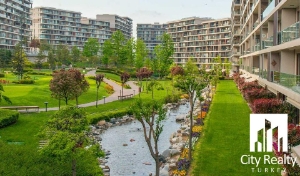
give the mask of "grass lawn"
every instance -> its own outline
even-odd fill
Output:
[[[5,89],[4,95],[8,96],[11,100],[13,102],[13,106],[36,106],[45,107],[44,102],[49,102],[48,107],[58,107],[58,100],[51,97],[51,93],[49,89],[49,83],[52,78],[51,76],[35,75],[31,75],[31,78],[36,80],[36,83],[32,85],[26,85],[12,84],[4,85],[4,91]],[[87,103],[92,102],[96,100],[96,85],[95,80],[87,79],[90,85],[90,89],[79,97],[79,104]],[[104,88],[105,84],[101,84],[99,91],[99,97],[108,96]],[[7,80],[13,81],[17,79],[15,75],[9,74]],[[76,104],[75,100],[71,100],[68,104],[74,105]],[[2,102],[1,106],[6,106],[8,105]],[[61,102],[62,104],[65,102]]]
[[[194,176],[221,176],[229,175],[227,176],[264,175],[280,175],[280,173],[270,173],[270,169],[268,173],[262,172],[263,173],[252,172],[251,168],[255,168],[255,165],[243,165],[240,160],[242,155],[250,155],[263,158],[264,154],[275,156],[271,153],[250,153],[249,143],[250,139],[249,132],[250,134],[250,110],[247,104],[236,87],[235,83],[232,81],[221,81],[218,85],[214,99],[207,118],[204,123],[205,123],[203,134],[199,141],[196,145],[194,153],[194,159],[192,163],[191,172]],[[277,165],[264,165],[262,161],[258,168],[266,169],[264,168],[281,168]]]
[[[97,74],[104,74],[105,75],[105,79],[106,78],[113,80],[117,82],[121,82],[121,80],[120,76],[115,74],[104,72],[97,72]]]

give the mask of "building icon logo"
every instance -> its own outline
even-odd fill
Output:
[[[282,152],[288,152],[288,118],[287,114],[250,114],[250,152],[272,152],[273,150],[273,140],[277,140],[278,142],[278,151],[279,153],[282,148]],[[275,129],[278,128],[278,139],[274,139],[273,134],[273,130]],[[267,122],[269,126],[270,124],[270,129],[266,129],[266,124]]]

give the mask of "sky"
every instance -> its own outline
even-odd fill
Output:
[[[68,10],[77,11],[81,12],[84,17],[92,18],[96,18],[96,14],[117,14],[117,15],[130,17],[133,21],[133,37],[136,37],[136,24],[139,23],[155,23],[153,22],[165,23],[169,21],[179,20],[183,18],[191,17],[195,16],[200,17],[211,17],[216,19],[230,17],[231,11],[231,4],[232,0],[33,0],[33,7],[38,7],[42,6],[47,7],[51,7]]]

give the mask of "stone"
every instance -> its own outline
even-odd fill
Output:
[[[134,142],[135,140],[134,139],[130,139],[130,142]]]
[[[128,144],[123,144],[123,146],[128,146]]]
[[[180,140],[176,137],[171,139],[171,143],[178,143],[179,141]]]
[[[99,121],[97,124],[99,125],[97,126],[102,126],[106,124],[106,121],[104,120]]]
[[[176,149],[171,149],[170,151],[170,155],[173,156],[181,153],[180,152],[180,151]]]
[[[188,128],[188,126],[186,125],[184,125],[180,127],[182,128],[180,129],[184,130]]]
[[[176,118],[176,122],[184,121],[185,117],[185,115],[178,115]]]
[[[170,157],[170,149],[166,149],[168,150],[165,150],[162,154],[163,157],[165,158]]]
[[[148,162],[145,162],[142,164],[147,165],[152,165],[152,164]]]
[[[171,163],[169,166],[170,170],[175,170],[177,168],[176,163]]]
[[[167,163],[160,171],[160,176],[169,176],[169,166]]]
[[[117,118],[111,118],[110,121],[110,123],[115,124],[117,120],[115,119]]]

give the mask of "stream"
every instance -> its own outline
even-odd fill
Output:
[[[149,176],[150,173],[155,174],[155,164],[154,160],[151,156],[147,145],[145,141],[142,126],[139,121],[135,121],[119,126],[111,127],[101,134],[102,142],[101,142],[103,149],[108,150],[112,153],[107,160],[108,162],[107,164],[110,168],[110,176]],[[187,114],[189,110],[189,105],[188,104],[184,105],[181,105],[177,108],[173,110],[168,111],[166,120],[163,122],[164,126],[162,134],[160,135],[159,146],[159,152],[161,153],[172,145],[169,142],[171,134],[177,131],[180,127],[180,123],[176,123],[175,119],[178,115],[183,114]],[[127,144],[129,146],[123,146],[123,144]]]

